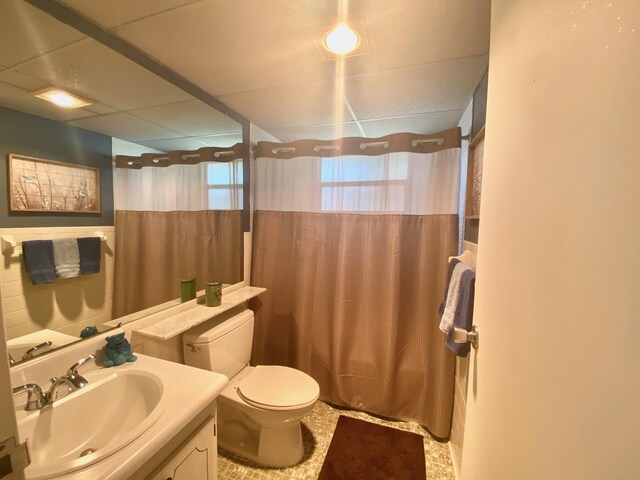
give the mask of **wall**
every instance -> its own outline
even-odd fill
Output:
[[[11,391],[11,385],[9,369],[8,356],[4,329],[0,324],[0,443],[14,436],[17,444],[17,425]],[[0,452],[0,478],[6,478],[10,480],[13,478],[24,478],[17,475],[7,477],[7,467],[6,462],[1,459],[6,456],[6,452]],[[2,317],[2,308],[0,304],[0,320]]]
[[[0,185],[7,185],[7,171],[6,164],[8,152],[45,159],[96,167],[100,169],[101,214],[74,213],[55,214],[15,213],[8,213],[8,199],[6,195],[0,195],[0,227],[33,227],[114,225],[111,156],[111,138],[107,136],[47,119],[0,107],[0,156],[2,160],[0,167]]]
[[[97,274],[80,276],[68,279],[58,279],[51,284],[39,285],[32,285],[23,264],[22,254],[4,255],[0,271],[0,288],[4,317],[4,323],[7,339],[12,339],[45,328],[76,336],[87,326],[100,324],[111,319],[111,314],[113,283],[113,263],[115,232],[114,227],[45,227],[39,228],[0,229],[0,235],[12,235],[17,242],[36,239],[73,238],[92,236],[99,230],[107,236],[107,241],[102,244],[101,272]]]
[[[471,359],[462,473],[462,480],[540,479],[623,480],[638,478],[640,434],[640,347],[638,275],[640,268],[640,201],[638,147],[640,91],[640,3],[635,0],[543,0],[533,1],[496,0],[492,1],[491,52],[478,266],[479,271],[474,316],[480,335],[479,351]]]

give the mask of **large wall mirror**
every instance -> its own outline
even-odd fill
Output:
[[[13,359],[18,362],[78,340],[88,326],[101,330],[138,316],[136,312],[155,311],[180,303],[180,279],[196,277],[198,291],[210,280],[232,285],[243,280],[243,231],[247,229],[248,203],[246,192],[248,123],[235,121],[228,111],[215,110],[211,103],[198,98],[103,44],[22,0],[0,1],[0,130],[0,181],[9,193],[0,197],[0,233],[3,237],[0,285],[5,330]],[[93,167],[99,172],[100,213],[60,211],[34,212],[11,210],[8,159],[10,154]],[[102,236],[100,272],[34,286],[24,263],[22,241]],[[11,174],[43,199],[42,204],[56,203],[55,178],[33,166],[34,171],[16,171]],[[50,88],[63,90],[91,103],[78,108],[61,108],[34,95]]]

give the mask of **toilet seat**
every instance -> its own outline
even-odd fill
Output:
[[[296,408],[315,402],[319,396],[319,385],[313,378],[303,372],[289,367],[279,366],[256,366],[248,375],[239,381],[237,389],[238,395],[248,404],[258,408],[274,410],[282,410]]]

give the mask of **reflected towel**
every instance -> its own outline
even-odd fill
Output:
[[[65,239],[58,239],[52,240],[54,257],[55,271],[58,277],[63,278],[69,278],[78,276],[80,272],[80,260],[77,240],[74,238],[67,238]]]
[[[452,259],[450,264],[448,286],[446,297],[440,308],[441,320],[439,327],[443,333],[449,333],[453,327],[455,317],[461,294],[461,280],[464,273],[471,270],[468,266],[456,259]]]
[[[55,280],[54,259],[53,245],[51,240],[33,240],[22,242],[23,260],[32,284],[37,285],[51,283]]]
[[[87,237],[85,238],[78,238],[77,243],[79,251],[80,273],[85,274],[94,274],[100,272],[101,252],[101,239],[98,237]]]

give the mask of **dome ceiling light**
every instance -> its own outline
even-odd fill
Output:
[[[355,50],[360,45],[360,36],[345,23],[340,23],[324,36],[322,41],[323,47],[327,49],[330,52],[340,56],[345,55]]]

